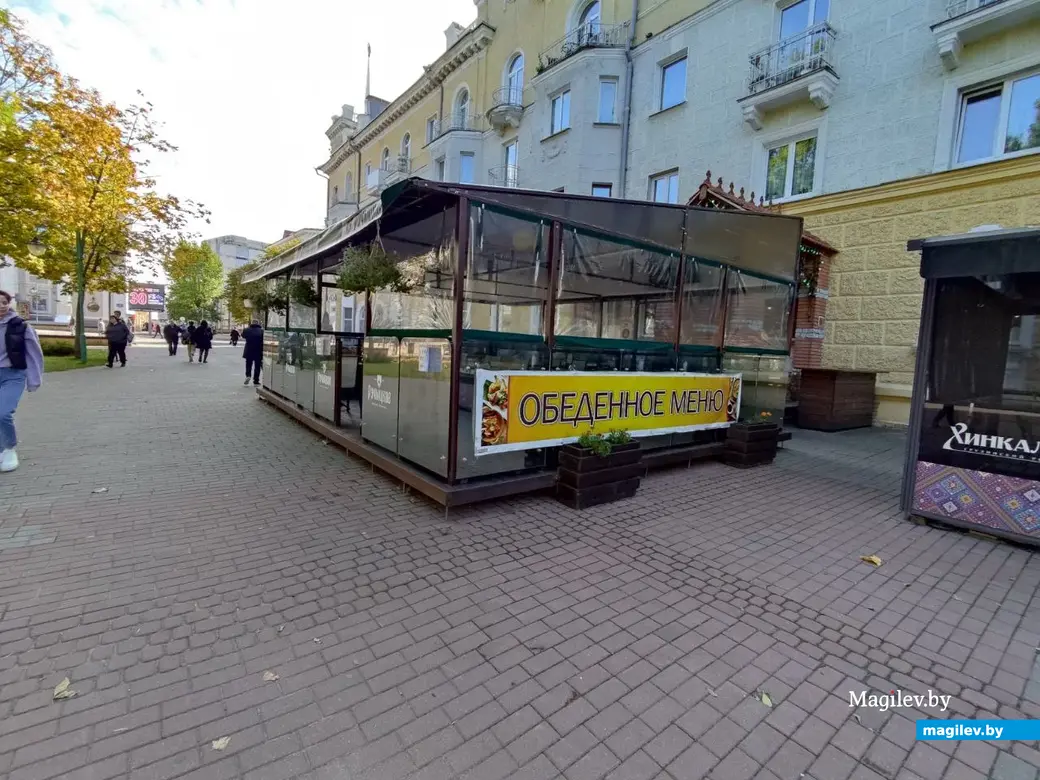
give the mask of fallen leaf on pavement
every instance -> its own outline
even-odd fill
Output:
[[[102,487],[100,488],[96,488],[92,490],[92,494],[100,494],[107,493],[110,489],[106,487]]]
[[[768,707],[772,707],[773,705],[771,698],[766,692],[759,692],[759,699],[764,705]]]
[[[863,555],[865,556],[860,556],[860,560],[867,563],[871,564],[876,567],[882,566],[882,560],[876,555],[868,555],[870,556]]]
[[[213,741],[210,746],[215,750],[219,751],[223,751],[228,745],[230,741],[230,736],[225,736]]]
[[[55,688],[53,694],[53,700],[60,700],[70,698],[76,695],[75,691],[70,689],[70,681],[68,677],[65,677]]]
[[[280,678],[278,674],[276,674],[269,670],[263,672],[262,679],[266,682],[271,682],[279,680]]]

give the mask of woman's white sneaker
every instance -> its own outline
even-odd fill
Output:
[[[19,463],[17,455],[14,449],[3,450],[2,456],[0,456],[0,472],[11,472],[18,468]]]

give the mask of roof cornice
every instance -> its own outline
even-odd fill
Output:
[[[478,21],[449,49],[431,65],[425,68],[425,74],[368,124],[334,151],[327,161],[317,168],[328,175],[349,156],[363,147],[369,141],[380,134],[442,83],[452,73],[468,60],[489,46],[494,37],[495,29],[483,21]]]

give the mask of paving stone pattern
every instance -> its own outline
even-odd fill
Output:
[[[238,351],[218,347],[205,367],[169,358],[158,348],[134,346],[127,370],[93,369],[56,375],[19,410],[23,469],[0,480],[0,777],[16,780],[289,778],[371,780],[458,778],[668,779],[1037,778],[1037,743],[915,742],[914,720],[921,717],[1040,718],[1038,557],[1017,547],[903,522],[897,508],[902,437],[885,432],[797,433],[773,466],[744,472],[713,464],[651,476],[632,501],[577,513],[539,496],[443,513],[264,405],[240,384]],[[849,709],[850,690],[952,694],[948,712]],[[67,675],[75,697],[54,702],[53,689]],[[864,553],[882,557],[879,570],[857,560]]]

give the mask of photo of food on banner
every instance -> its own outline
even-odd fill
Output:
[[[482,390],[482,418],[481,445],[490,446],[501,444],[507,440],[508,424],[508,380],[496,376],[491,380],[485,380]]]

